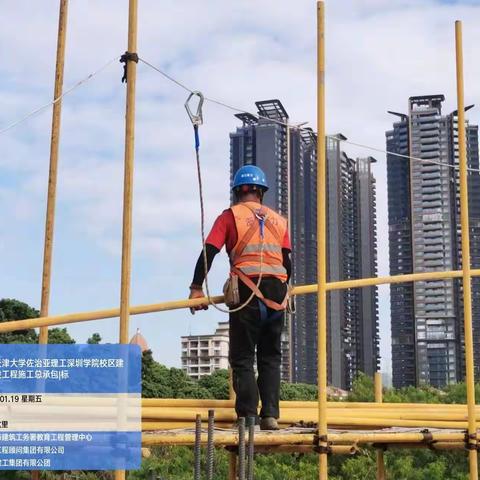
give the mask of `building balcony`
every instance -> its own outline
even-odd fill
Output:
[[[426,159],[438,159],[439,155],[438,156],[438,151],[435,151],[431,152],[421,152],[421,158]]]

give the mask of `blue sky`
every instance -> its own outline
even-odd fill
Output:
[[[405,111],[409,95],[445,93],[447,111],[455,107],[453,20],[464,19],[467,103],[480,104],[478,49],[480,42],[480,3],[401,0],[327,1],[327,132],[343,132],[350,140],[383,148],[385,131],[392,123],[385,110]],[[293,121],[309,121],[315,128],[315,1],[299,0],[295,3],[270,0],[247,0],[233,4],[219,0],[141,1],[139,13],[139,54],[204,93],[251,110],[256,99],[281,98]],[[64,99],[51,307],[51,314],[115,307],[119,302],[120,251],[125,86],[121,84],[121,66],[116,63]],[[198,203],[191,128],[183,107],[185,92],[139,63],[134,206],[132,305],[184,298],[188,292],[193,266],[200,248]],[[14,297],[39,307],[51,111],[47,111],[0,136],[0,250],[1,256],[0,297]],[[0,129],[50,100],[53,90],[58,2],[5,2],[0,20],[0,55],[7,60],[0,64]],[[100,2],[70,0],[65,85],[69,86],[126,50],[127,0],[104,0]],[[229,133],[238,124],[231,112],[208,103],[201,133],[208,222],[228,204]],[[140,327],[159,361],[169,365],[180,365],[180,335],[211,332],[223,315],[213,310],[192,317],[186,310],[131,317],[131,333]],[[377,160],[380,274],[388,273],[385,164],[382,154],[374,154]],[[118,340],[117,319],[68,326],[77,341],[83,341],[96,330],[107,341]],[[389,308],[388,287],[380,287],[380,305],[383,365],[389,369]],[[217,260],[212,277],[212,290],[219,291],[227,270],[226,258]],[[365,155],[371,152],[345,147],[349,155]],[[475,124],[480,120],[479,107],[468,113]]]

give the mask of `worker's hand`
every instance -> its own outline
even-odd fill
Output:
[[[203,289],[199,288],[198,289],[194,288],[190,288],[190,292],[189,299],[194,299],[206,297],[203,291]],[[195,311],[200,310],[206,310],[208,309],[208,305],[206,302],[205,304],[201,304],[190,308],[190,312],[195,315]]]

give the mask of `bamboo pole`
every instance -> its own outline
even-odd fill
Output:
[[[478,480],[477,441],[475,409],[475,392],[473,342],[471,286],[470,241],[469,237],[470,233],[469,224],[467,171],[467,160],[465,122],[463,63],[462,27],[461,21],[455,21],[457,100],[459,157],[460,197],[462,252],[464,327],[467,395],[468,415],[468,438],[470,473],[470,480]]]
[[[319,454],[319,480],[327,480],[328,476],[327,436],[328,432],[327,424],[327,314],[326,263],[327,259],[326,230],[326,155],[325,132],[325,42],[324,19],[324,1],[317,1],[317,136],[317,273],[318,289],[317,294],[318,342],[318,424],[319,446],[321,450]]]
[[[403,409],[409,412],[416,410],[426,411],[431,410],[466,411],[466,404],[416,403],[387,403],[349,402],[329,401],[327,404],[328,409],[359,409],[388,410],[397,411]],[[143,398],[141,401],[143,407],[160,407],[167,406],[185,408],[196,408],[198,407],[207,409],[212,408],[230,408],[234,406],[233,400],[195,399],[155,398]],[[317,401],[281,401],[279,406],[283,409],[288,408],[318,408]],[[477,412],[480,412],[480,405],[476,405]],[[108,399],[108,402],[112,402],[113,400]],[[74,398],[70,401],[77,401]],[[107,399],[101,401],[107,401]]]
[[[119,343],[126,344],[129,340],[130,289],[131,277],[132,224],[133,184],[134,154],[135,124],[135,100],[137,63],[127,56],[126,63],[126,79],[127,83],[126,104],[125,137],[124,180],[123,215],[122,246],[121,281],[120,306],[120,322]],[[131,55],[137,53],[137,24],[138,0],[129,0],[128,35],[128,47],[127,54]],[[125,480],[127,473],[123,470],[115,470],[115,480]]]
[[[82,312],[20,320],[0,323],[0,333],[3,333],[46,326],[65,325],[75,323],[119,317],[120,313],[120,308],[110,308],[110,309]],[[429,272],[414,274],[381,277],[326,283],[327,291],[366,287],[376,285],[390,284],[419,281],[424,281],[462,277],[462,271],[443,271],[439,272]],[[177,300],[129,307],[129,315],[136,315],[154,313],[179,309],[186,309],[203,304],[208,300],[204,297],[197,299]],[[316,284],[293,287],[292,295],[316,293],[318,289]],[[217,304],[223,302],[223,296],[213,296],[210,301]],[[480,276],[480,269],[471,269],[471,276]]]
[[[390,428],[415,428],[419,429],[430,428],[437,429],[462,430],[466,429],[468,425],[467,421],[402,420],[385,418],[372,418],[352,417],[348,418],[340,417],[327,417],[327,424],[333,428],[341,428],[349,431]],[[191,416],[173,415],[161,418],[155,417],[144,417],[145,430],[168,430],[174,422],[177,426],[174,428],[180,428],[179,425],[192,424],[192,420]],[[221,414],[219,422],[230,427],[235,420],[235,414]],[[283,427],[287,427],[296,422],[293,419],[289,420],[284,417],[280,419],[279,424]],[[311,415],[312,419],[316,415]]]
[[[359,432],[347,432],[345,433],[330,433],[328,439],[333,445],[372,444],[382,444],[389,445],[421,443],[425,445],[425,437],[423,433],[400,432],[390,433],[383,433],[375,432],[371,433]],[[255,437],[255,445],[312,445],[314,434],[286,434],[281,432],[279,433],[270,433],[266,434],[258,433]],[[194,433],[166,433],[142,433],[142,445],[146,447],[154,445],[194,445],[195,437]],[[464,432],[461,431],[457,432],[450,432],[444,433],[432,432],[431,442],[463,442],[464,438]],[[238,433],[222,433],[215,434],[215,445],[219,446],[238,445]],[[202,434],[201,441],[203,446],[207,444],[207,434]]]
[[[452,419],[461,420],[468,420],[467,404],[415,403],[380,403],[327,401],[327,412],[337,412],[342,415],[354,412],[359,412],[363,415],[377,415],[380,411],[382,416],[399,415],[414,419],[422,418],[439,419],[446,419],[445,415]],[[211,409],[234,408],[234,400],[196,399],[154,398],[143,398],[139,400],[132,400],[131,404],[141,403],[142,408],[158,408],[167,407],[179,409]],[[84,407],[91,404],[87,400],[79,398],[65,398],[53,395],[44,397],[42,405],[47,406],[59,405],[64,406],[77,406]],[[280,401],[281,410],[299,409],[316,410],[319,404],[315,401]],[[115,406],[121,401],[116,398],[95,398],[94,403],[95,407]],[[480,417],[480,405],[476,405],[476,415]],[[346,409],[346,412],[339,412]]]
[[[62,101],[60,98],[63,91],[65,56],[68,10],[68,0],[60,0],[57,42],[55,80],[53,100],[60,99],[53,104],[51,136],[50,143],[50,156],[45,227],[41,294],[41,300],[40,317],[47,317],[49,313],[49,305],[51,285],[52,257],[53,251],[54,229],[56,197],[56,192],[58,173],[59,144],[60,134]],[[40,328],[39,339],[40,344],[48,344],[48,326],[44,326]],[[31,471],[31,480],[39,480],[40,476],[40,471]]]
[[[48,186],[44,246],[40,316],[44,317],[48,316],[50,295],[54,228],[56,197],[56,192],[58,172],[59,142],[60,136],[62,101],[61,99],[53,104],[51,137],[50,144],[50,160]],[[61,97],[63,91],[65,56],[68,10],[68,0],[60,0],[56,58],[56,66],[54,92],[54,100]],[[48,344],[48,325],[40,328],[39,344]]]
[[[367,409],[363,410],[355,409],[331,409],[327,406],[327,421],[329,425],[336,424],[350,424],[359,420],[364,420],[363,425],[395,425],[396,421],[400,427],[403,422],[405,427],[409,421],[409,425],[427,426],[434,423],[441,425],[437,428],[445,428],[449,427],[460,428],[468,421],[468,414],[463,412],[459,413],[439,410],[435,412],[415,413],[409,413],[404,410],[392,411]],[[209,409],[203,408],[193,409],[170,406],[168,407],[154,408],[150,407],[142,408],[142,418],[162,421],[173,420],[185,421],[194,419],[196,414],[206,415]],[[302,422],[316,422],[318,413],[314,408],[303,409],[293,408],[283,408],[279,419],[279,423],[290,424]],[[41,409],[46,414],[54,414],[57,408],[59,415],[68,415],[74,408],[80,414],[84,414],[93,408],[84,405],[80,407],[51,406]],[[234,408],[219,408],[215,410],[218,412],[218,421],[235,421],[235,413]],[[35,410],[32,406],[29,410],[22,407],[11,410],[12,413],[19,412],[25,415],[30,412],[34,414]],[[95,410],[104,410],[108,412],[113,409],[94,406]],[[475,418],[480,421],[480,412],[476,411]],[[102,412],[95,412],[94,416],[101,416]],[[129,411],[134,412],[133,405]]]
[[[376,457],[377,471],[376,476],[377,480],[386,480],[386,476],[384,458],[384,453],[383,449],[377,449],[376,453]],[[375,402],[380,404],[383,402],[382,381],[382,377],[380,372],[375,372],[374,378],[375,398]]]
[[[129,334],[130,293],[131,263],[132,217],[134,151],[135,113],[136,63],[128,58],[126,63],[127,75],[126,115],[125,130],[125,156],[124,179],[123,218],[122,247],[121,286],[120,317],[120,343],[128,343]],[[129,0],[128,45],[128,52],[132,54],[137,52],[137,12],[138,4],[137,0]]]
[[[237,454],[234,452],[229,452],[229,480],[236,480],[237,472]],[[228,370],[229,376],[229,398],[228,402],[234,406],[236,400],[236,396],[235,391],[233,385],[233,371],[230,366]]]

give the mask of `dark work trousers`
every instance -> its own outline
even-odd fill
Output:
[[[241,310],[230,314],[229,327],[230,344],[229,349],[229,358],[231,367],[233,371],[233,385],[236,395],[236,403],[235,408],[238,417],[256,416],[258,407],[259,395],[262,402],[261,417],[279,417],[279,399],[281,355],[281,334],[284,321],[284,312],[279,313],[271,309],[267,309],[268,318],[262,321],[257,297],[254,296],[247,306]],[[273,277],[264,277],[261,282],[260,289],[265,297],[279,303],[283,302],[287,289],[287,284]],[[239,280],[240,299],[243,304],[253,292]],[[257,358],[258,380],[255,379],[254,365],[255,353]],[[274,319],[269,319],[273,314],[277,314]],[[259,278],[251,278],[256,283]]]

